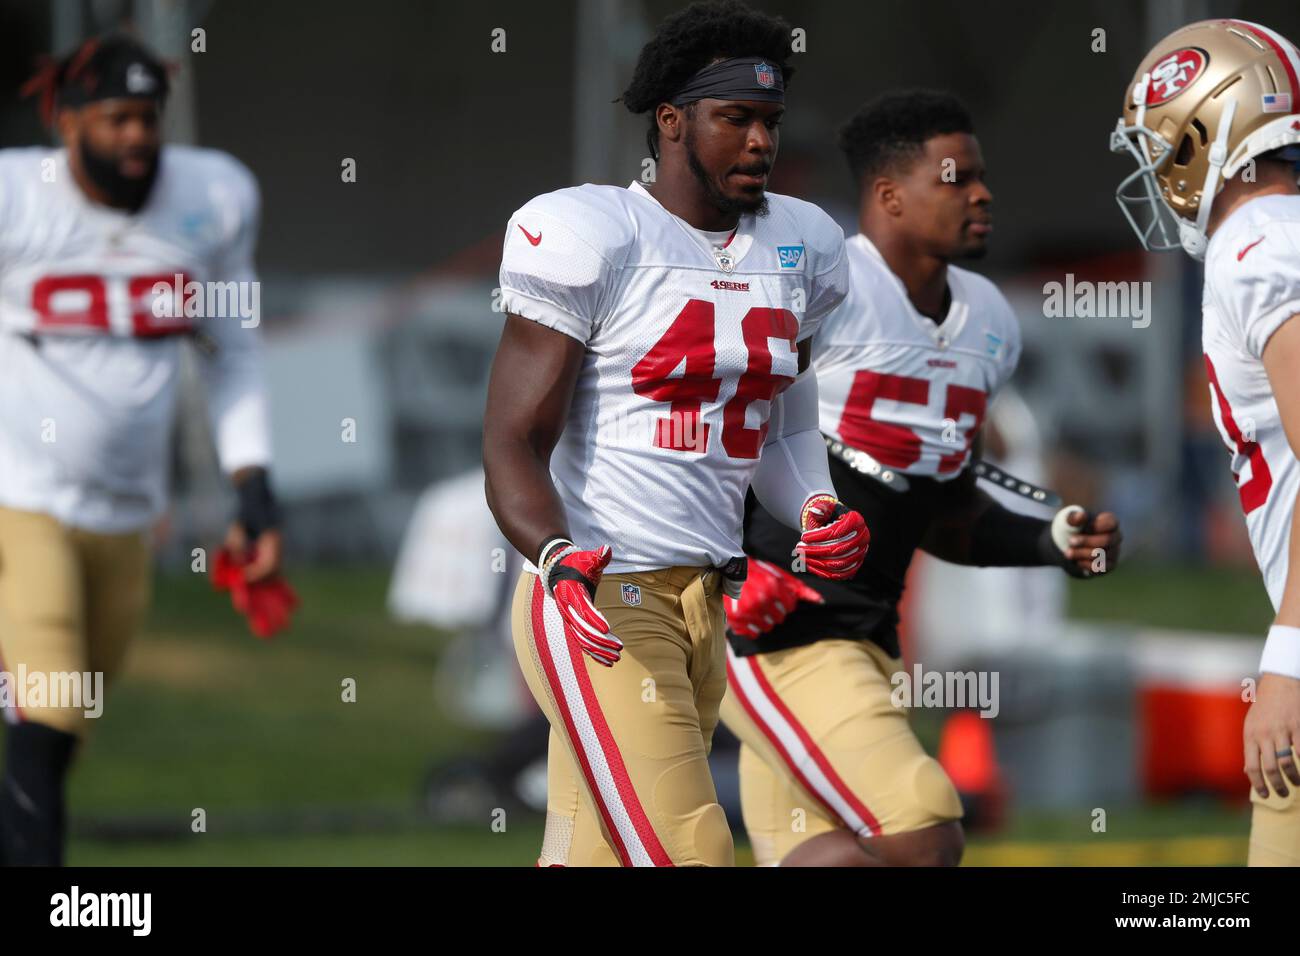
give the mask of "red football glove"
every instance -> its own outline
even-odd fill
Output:
[[[792,574],[771,563],[750,557],[748,561],[748,574],[738,601],[724,595],[723,601],[729,627],[734,633],[753,639],[775,627],[802,601],[820,604],[824,603],[823,596]]]
[[[803,532],[797,549],[804,557],[808,571],[820,577],[836,580],[850,580],[858,571],[865,557],[871,535],[861,515],[848,509],[829,494],[811,496],[803,507],[801,517]]]
[[[245,578],[244,567],[252,559],[252,554],[242,556],[223,548],[216,556],[212,576],[213,587],[219,591],[229,591],[235,610],[246,617],[253,634],[262,639],[271,639],[288,625],[292,612],[299,606],[299,598],[286,580],[277,574],[259,581],[250,583]]]
[[[584,652],[602,665],[611,666],[619,660],[623,644],[610,630],[608,622],[594,604],[596,590],[603,571],[612,558],[612,551],[608,544],[594,551],[581,551],[572,542],[558,541],[548,546],[542,557],[543,583],[553,598],[563,619],[567,636],[578,643]]]

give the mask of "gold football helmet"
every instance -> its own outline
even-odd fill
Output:
[[[1110,138],[1112,152],[1131,154],[1139,168],[1121,182],[1115,198],[1145,248],[1156,252],[1182,248],[1197,259],[1204,258],[1211,207],[1222,185],[1258,155],[1286,148],[1285,158],[1299,159],[1300,127],[1300,53],[1290,41],[1264,26],[1239,20],[1223,19],[1193,23],[1173,32],[1154,47],[1138,67],[1121,116]],[[1144,211],[1151,218],[1144,224],[1139,221]]]

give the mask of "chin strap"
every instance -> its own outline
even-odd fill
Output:
[[[1145,126],[1146,101],[1152,75],[1147,71],[1135,85],[1133,94],[1136,111],[1133,126],[1140,129]]]
[[[1221,173],[1228,159],[1227,146],[1237,105],[1236,99],[1230,99],[1225,105],[1223,116],[1209,155],[1210,164],[1202,190],[1199,208],[1194,226],[1179,218],[1180,241],[1187,252],[1197,260],[1203,260],[1208,242],[1206,234],[1212,207]]]

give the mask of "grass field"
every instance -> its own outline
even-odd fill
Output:
[[[199,576],[160,577],[148,625],[74,775],[69,804],[75,827],[68,862],[83,865],[379,864],[530,865],[540,841],[540,822],[507,820],[504,833],[482,828],[433,828],[417,810],[417,783],[433,759],[475,748],[485,739],[449,722],[432,699],[433,671],[445,639],[425,628],[393,624],[383,610],[386,570],[319,569],[294,573],[304,604],[293,632],[270,644],[251,638],[226,604]],[[976,865],[1067,864],[1237,864],[1244,861],[1249,815],[1244,809],[1209,804],[1115,810],[1105,834],[1092,834],[1087,813],[1017,818],[997,838],[972,837],[966,862]],[[1131,567],[1100,585],[1080,584],[1070,594],[1074,617],[1262,634],[1269,623],[1268,604],[1254,572]],[[355,680],[356,702],[342,701],[343,681]],[[206,815],[206,833],[191,832],[195,810]],[[738,847],[739,860],[749,861],[747,847]]]
[[[541,824],[531,823],[494,834],[487,828],[433,828],[412,822],[362,833],[275,835],[259,834],[225,835],[215,832],[176,839],[110,840],[82,837],[74,841],[69,863],[88,866],[216,865],[505,866],[532,865],[542,838]],[[964,863],[975,866],[1231,866],[1245,864],[1249,815],[1216,809],[1147,808],[1137,812],[1121,827],[1106,835],[1087,834],[1086,825],[1076,837],[1065,836],[1066,821],[1058,816],[1018,822],[998,838],[970,837]],[[738,834],[737,864],[752,864],[752,855]]]

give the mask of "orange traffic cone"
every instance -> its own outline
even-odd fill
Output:
[[[948,718],[941,733],[938,759],[958,791],[964,809],[964,825],[968,830],[987,832],[1000,829],[1005,820],[1008,792],[997,761],[991,723],[973,711],[958,711]]]

